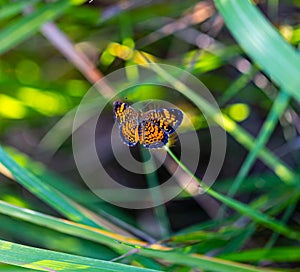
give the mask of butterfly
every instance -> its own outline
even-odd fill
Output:
[[[119,126],[121,139],[126,144],[130,147],[135,146],[138,142],[146,148],[161,148],[169,142],[170,137],[180,125],[183,119],[183,112],[177,109],[171,108],[165,108],[150,110],[144,113],[138,112],[128,104],[120,101],[114,101],[113,108],[114,118]]]

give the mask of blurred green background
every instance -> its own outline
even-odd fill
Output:
[[[72,271],[84,269],[91,271],[130,271],[151,269],[165,271],[263,271],[267,268],[271,270],[298,271],[300,258],[299,197],[299,143],[300,59],[298,49],[300,37],[300,2],[295,0],[236,1],[232,0],[176,1],[138,1],[134,0],[104,1],[61,0],[57,1],[23,0],[14,1],[0,0],[0,136],[1,142],[0,163],[0,243],[0,271],[15,271],[48,267],[58,270],[58,262],[66,261],[61,270]],[[151,209],[139,210],[122,209],[105,202],[92,194],[80,177],[73,158],[71,137],[74,114],[82,98],[97,81],[114,71],[133,64],[144,65],[149,61],[172,65],[189,72],[204,83],[214,96],[221,110],[227,135],[227,151],[223,167],[210,193],[194,198],[185,191],[167,204]],[[194,177],[201,179],[210,157],[210,136],[206,121],[199,109],[204,101],[193,89],[197,99],[160,87],[142,86],[128,90],[122,97],[130,103],[151,99],[166,100],[180,107],[192,122],[199,138],[202,157]],[[109,147],[111,129],[113,122],[112,108],[109,103],[102,115],[103,121],[98,144],[108,170],[119,175],[123,174]],[[161,183],[170,175],[166,166],[152,175],[138,176],[126,173],[121,182],[136,188],[151,186],[147,181]],[[89,257],[95,260],[67,259],[66,255],[43,255],[37,248]],[[87,106],[87,116],[93,115],[98,103],[105,103],[110,95],[100,89],[100,98]],[[211,106],[203,112],[214,120],[215,109]],[[187,134],[193,129],[184,123],[178,133]],[[180,144],[175,144],[171,151],[180,157]],[[169,248],[148,249],[148,242]],[[138,147],[131,151],[138,159],[143,160]],[[84,264],[88,267],[72,267],[70,263]],[[17,243],[8,248],[5,241]],[[57,220],[52,222],[46,215],[54,216]],[[16,244],[31,246],[25,250]],[[98,233],[99,228],[111,233]],[[58,218],[71,220],[68,224]],[[128,265],[118,267],[118,262]],[[112,262],[118,255],[123,257]],[[107,260],[103,264],[96,260]],[[138,240],[131,241],[128,236]]]

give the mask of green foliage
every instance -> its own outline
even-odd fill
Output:
[[[257,5],[247,0],[215,0],[215,7],[208,1],[126,1],[112,2],[73,0],[45,1],[38,0],[0,1],[0,137],[1,141],[0,154],[0,239],[0,271],[202,271],[238,272],[243,271],[288,271],[296,266],[300,258],[299,242],[300,238],[298,201],[300,197],[298,139],[299,128],[300,78],[300,58],[296,48],[300,40],[299,25],[280,16],[278,1],[270,1]],[[168,159],[161,169],[138,178],[123,173],[111,158],[113,153],[104,148],[110,145],[110,138],[98,138],[108,167],[116,175],[124,177],[125,184],[153,187],[159,185],[176,167],[180,168],[183,179],[191,177],[195,185],[205,191],[205,197],[182,192],[170,203],[137,213],[117,207],[100,199],[88,190],[81,180],[72,159],[70,138],[77,107],[92,84],[111,72],[138,63],[149,68],[177,90],[177,94],[163,87],[139,86],[127,89],[123,94],[131,101],[137,102],[148,99],[163,99],[178,105],[191,120],[193,126],[184,124],[178,133],[189,134],[195,127],[201,143],[201,158],[195,175],[181,160],[177,145],[166,148]],[[224,168],[212,187],[208,187],[200,180],[210,147],[205,141],[209,131],[207,117],[230,134]],[[175,75],[154,63],[158,62],[180,67],[204,82],[211,90],[222,110],[210,103],[188,84],[184,84],[179,80],[181,75]],[[98,107],[109,100],[109,88],[98,88],[100,98],[91,98],[84,106],[83,123],[97,112]],[[102,111],[107,123],[101,128],[104,133],[110,133],[112,123],[111,108]],[[143,148],[139,154],[147,171],[156,165]],[[127,78],[133,80],[139,77],[138,71],[127,69]],[[282,4],[294,12],[298,6],[296,2]],[[194,214],[190,204],[194,199],[200,204]],[[152,195],[152,202],[160,202],[162,195]],[[48,162],[45,154],[55,155]],[[228,31],[234,36],[235,42],[228,35]],[[219,15],[226,22],[223,27]],[[177,210],[172,213],[172,204]]]

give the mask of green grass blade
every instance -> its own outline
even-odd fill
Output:
[[[171,242],[186,244],[190,242],[199,242],[207,240],[222,239],[228,239],[236,235],[236,234],[235,230],[228,230],[228,231],[221,229],[223,230],[218,232],[216,231],[209,231],[201,230],[193,231],[181,234],[176,234],[172,236],[168,239],[166,240],[170,243]]]
[[[222,258],[227,258],[225,259],[231,260],[249,262],[253,262],[265,260],[276,262],[298,262],[300,258],[300,247],[279,247],[277,248],[268,249],[264,248],[253,249],[241,252],[228,254],[226,255],[222,255]]]
[[[93,271],[110,271],[108,272],[117,271],[135,272],[142,271],[149,272],[158,270],[147,269],[106,261],[89,258],[46,250],[36,248],[0,240],[0,262],[14,265],[41,271],[86,271],[92,272]]]
[[[23,9],[30,5],[31,5],[41,1],[39,0],[22,0],[24,1],[13,2],[8,5],[1,7],[0,12],[0,20],[8,18],[18,14],[19,13],[23,11]]]
[[[276,23],[278,20],[279,3],[279,0],[269,0],[268,3],[268,15],[272,20],[272,21]]]
[[[117,250],[121,250],[122,248],[119,243],[116,243],[116,241],[130,243],[130,242],[126,240],[126,237],[117,235],[111,232],[106,232],[102,230],[84,225],[61,219],[38,212],[27,209],[22,208],[12,205],[0,200],[0,213],[35,224],[46,227],[67,234],[76,236],[82,238],[97,242],[105,245]],[[138,240],[130,240],[136,244],[143,245],[145,244]],[[138,243],[141,242],[141,244]]]
[[[227,26],[239,44],[250,57],[278,84],[291,95],[299,101],[300,101],[300,91],[299,93],[300,79],[299,75],[300,67],[300,56],[283,38],[275,28],[271,25],[257,8],[248,0],[241,1],[239,0],[215,0],[215,3],[219,11],[223,17]]]
[[[238,263],[232,263],[221,259],[208,257],[198,254],[191,254],[191,255],[173,252],[172,253],[166,252],[156,252],[145,249],[144,248],[143,252],[145,256],[153,257],[157,257],[168,261],[174,263],[184,265],[188,264],[192,267],[196,267],[206,271],[225,272],[252,272],[275,271],[271,269],[266,269],[252,266]]]
[[[295,209],[297,205],[297,201],[294,201],[296,202],[290,204],[285,211],[282,218],[282,222],[286,223],[288,220],[292,215],[295,210]],[[277,233],[272,233],[271,237],[270,238],[267,243],[266,243],[264,248],[267,249],[268,249],[272,248],[274,244],[275,244],[279,236],[279,234]]]
[[[92,215],[102,227],[110,229],[123,234],[128,231],[137,237],[141,237],[149,242],[153,242],[154,239],[139,229],[134,226],[134,221],[127,213],[115,206],[110,205],[102,201],[98,197],[88,190],[82,190],[77,184],[73,184],[72,181],[66,179],[46,169],[46,166],[39,162],[34,161],[25,154],[11,147],[5,147],[5,151],[19,162],[20,162],[22,167],[26,169],[41,180],[67,197],[89,209],[96,212],[98,216]],[[83,209],[82,212],[89,217],[93,214],[89,212],[87,215]]]
[[[300,232],[291,229],[281,222],[278,221],[265,214],[261,213],[258,211],[248,206],[247,205],[235,200],[224,196],[211,189],[208,189],[207,193],[219,200],[229,207],[230,207],[252,219],[256,222],[265,226],[271,229],[275,232],[277,232],[291,239],[300,240]]]
[[[244,245],[252,236],[255,232],[256,228],[256,224],[252,222],[247,228],[243,228],[243,231],[238,235],[232,239],[230,239],[230,243],[229,241],[222,250],[222,255],[224,254],[228,254],[234,252],[239,252],[240,250]]]
[[[248,149],[251,150],[255,147],[255,139],[247,132],[235,122],[225,114],[221,114],[217,109],[203,98],[196,93],[183,83],[174,76],[170,74],[160,66],[152,62],[151,63],[150,68],[163,78],[176,89],[188,98],[204,112],[208,116],[212,119],[229,133],[241,144]],[[288,184],[297,184],[298,180],[297,176],[293,172],[288,166],[273,154],[266,148],[263,148],[259,151],[258,156],[268,167],[274,171],[281,180]]]
[[[14,241],[22,241],[22,243],[32,245],[37,245],[38,247],[56,251],[56,250],[70,254],[80,255],[103,260],[110,260],[117,257],[118,253],[104,245],[97,243],[91,241],[86,239],[81,239],[80,237],[76,237],[60,232],[41,226],[20,220],[15,218],[0,214],[1,225],[0,228],[2,234],[3,232],[3,239],[10,239],[10,237],[14,237]]]
[[[299,192],[295,191],[290,187],[286,187],[284,188],[275,186],[276,194],[265,194],[256,199],[251,201],[248,206],[256,210],[261,210],[268,211],[269,216],[276,216],[283,211],[282,210],[286,208],[283,218],[280,220],[284,225],[289,217],[298,201],[299,197]],[[222,254],[227,254],[237,252],[246,245],[249,240],[257,228],[256,222],[252,222],[246,228],[242,227],[243,233],[242,231],[241,237],[236,237],[230,240],[222,250],[220,253]],[[271,248],[277,239],[281,235],[277,232],[273,232],[269,241],[266,243],[265,248]],[[246,222],[246,218],[243,218],[244,224],[241,226],[244,226]]]
[[[32,272],[32,270],[31,269],[19,267],[11,265],[1,264],[0,265],[0,271],[11,272]]]
[[[154,213],[156,217],[160,234],[158,237],[164,237],[168,236],[171,232],[170,222],[169,221],[166,209],[167,208],[163,205],[158,205],[154,203],[161,203],[161,200],[162,196],[158,194],[153,194],[152,192],[151,197],[152,195],[152,200],[154,204]],[[146,178],[148,183],[149,188],[155,187],[160,185],[156,171],[151,172],[151,169],[155,169],[156,167],[155,161],[154,161],[151,156],[150,159],[148,159],[150,155],[148,150],[145,150],[147,149],[141,147],[140,152],[142,156],[144,162],[144,166],[145,170],[148,174],[146,174]]]
[[[231,99],[236,96],[238,92],[246,86],[251,80],[257,71],[257,70],[253,65],[250,70],[243,74],[237,79],[227,88],[222,96],[219,100],[218,103],[220,106],[223,105]]]
[[[207,187],[204,183],[190,172],[188,168],[184,165],[181,162],[168,147],[165,147],[167,151],[177,164],[188,174],[193,178],[198,181],[208,194],[217,199],[229,207],[248,217],[252,219],[256,222],[261,224],[291,239],[300,240],[300,232],[291,229],[274,219],[269,216],[258,211],[252,208],[247,205],[235,200],[228,197],[222,195],[212,189]]]
[[[38,178],[30,172],[23,168],[18,164],[0,147],[0,163],[4,165],[10,172],[15,179],[23,186],[35,195],[47,203],[56,210],[70,219],[74,221],[84,223],[93,226],[98,226],[92,218],[92,216],[85,212],[80,209],[78,204],[77,204],[49,185]]]
[[[266,144],[269,138],[274,130],[277,123],[282,114],[285,110],[288,105],[289,100],[290,96],[284,91],[281,91],[275,101],[262,127],[256,140],[253,148],[248,155],[239,171],[237,176],[233,182],[228,194],[228,196],[233,197],[243,181],[249,172],[255,161],[257,157],[259,152]]]
[[[72,5],[73,0],[61,0],[51,3],[47,4],[43,6],[26,17],[22,18],[3,29],[0,33],[0,41],[1,39],[0,48],[0,55],[9,50],[28,38],[39,30],[39,29],[43,24],[56,18]]]
[[[17,207],[4,202],[0,200],[0,213],[1,213],[26,221],[53,229],[58,231],[64,233],[103,244],[108,246],[118,252],[125,253],[136,249],[136,253],[143,256],[148,257],[158,258],[163,260],[170,261],[176,264],[185,265],[191,267],[198,267],[207,269],[210,271],[227,271],[238,272],[243,271],[248,272],[265,271],[255,267],[233,262],[224,261],[217,258],[211,258],[203,255],[187,254],[177,252],[168,247],[162,246],[158,244],[148,244],[139,240],[129,238],[107,231],[94,228],[60,219],[27,209]]]

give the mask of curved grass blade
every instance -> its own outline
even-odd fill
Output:
[[[76,222],[80,222],[92,226],[100,226],[99,217],[95,215],[91,212],[85,209],[49,185],[38,178],[30,172],[18,164],[0,147],[0,166],[3,165],[8,173],[5,175],[10,176],[35,195],[47,203],[56,210],[70,219]]]
[[[262,271],[273,271],[271,270],[263,270],[263,269],[238,263],[225,261],[221,259],[209,257],[198,254],[185,254],[174,251],[173,248],[164,246],[159,244],[148,244],[145,242],[135,239],[133,239],[107,231],[83,225],[60,219],[27,209],[17,207],[4,202],[0,200],[0,212],[7,215],[26,221],[53,229],[58,231],[64,233],[96,242],[106,245],[118,252],[125,253],[133,250],[134,248],[136,254],[147,257],[156,258],[173,262],[171,263],[183,265],[190,267],[197,267],[211,271],[251,272]],[[0,252],[0,263],[1,261],[1,250]]]
[[[251,207],[247,206],[247,205],[233,199],[224,196],[211,189],[207,189],[207,193],[219,200],[229,207],[250,218],[257,223],[261,224],[274,231],[287,237],[291,239],[298,240],[299,242],[300,238],[300,232],[289,228],[283,223],[279,221],[274,219],[268,215],[262,213]]]
[[[241,144],[248,149],[251,150],[255,147],[255,139],[251,135],[225,114],[221,114],[217,109],[203,98],[197,94],[177,78],[170,74],[157,64],[152,62],[144,56],[150,65],[149,68],[156,72],[158,75],[162,77],[170,84],[176,89],[191,100],[196,105],[206,114],[211,118],[220,126],[225,129],[229,133]],[[298,178],[288,166],[266,148],[261,148],[263,149],[259,150],[258,156],[269,168],[273,170],[276,175],[283,181],[288,184],[298,184]]]
[[[102,227],[109,229],[117,233],[121,233],[125,235],[129,233],[146,241],[151,242],[155,241],[155,239],[134,226],[133,219],[123,211],[114,206],[109,205],[104,202],[99,202],[100,199],[96,197],[93,193],[88,190],[84,191],[70,181],[56,174],[49,172],[44,165],[39,162],[33,161],[30,157],[11,147],[5,147],[5,150],[15,158],[20,158],[17,160],[22,162],[22,166],[32,173],[39,179],[46,183],[54,189],[56,189],[67,197],[89,209],[96,212],[93,216]],[[0,163],[0,172],[3,172]],[[88,213],[87,216],[93,215],[92,213]],[[77,205],[80,210],[81,208]]]
[[[230,188],[228,194],[229,197],[233,197],[237,191],[243,181],[249,172],[255,161],[257,157],[260,150],[264,147],[268,140],[274,130],[278,120],[288,105],[289,100],[290,96],[286,92],[282,90],[278,95],[261,129],[253,147],[246,158]],[[220,213],[221,216],[224,213]]]
[[[292,46],[287,43],[275,28],[271,25],[257,8],[247,0],[243,1],[233,0],[215,0],[216,7],[222,15],[227,26],[239,44],[250,57],[278,84],[291,95],[299,101],[300,101],[300,91],[299,93],[300,79],[299,75],[300,67],[300,57]]]
[[[270,272],[275,270],[256,267],[239,263],[233,263],[226,260],[204,256],[199,254],[185,254],[174,252],[171,253],[167,252],[157,252],[147,249],[143,249],[143,255],[151,257],[157,257],[168,261],[174,263],[184,265],[189,264],[189,266],[194,267],[200,268],[206,271],[225,272],[261,272],[265,271],[265,272],[269,271]]]
[[[286,223],[290,218],[295,210],[295,209],[297,205],[297,201],[295,201],[295,202],[289,205],[286,209],[284,213],[282,218],[282,222]],[[276,242],[279,237],[279,234],[277,233],[272,233],[271,237],[270,238],[267,243],[266,243],[264,247],[265,249],[269,249],[273,247],[273,246]]]
[[[142,268],[106,261],[89,258],[73,255],[26,246],[1,240],[0,241],[0,262],[41,271],[81,271],[90,271],[88,272],[97,271],[124,271],[133,272],[146,271],[144,272],[159,271],[150,269]]]
[[[241,248],[245,245],[254,234],[256,230],[256,223],[252,222],[247,228],[244,227],[240,234],[235,237],[231,238],[229,243],[226,244],[222,249],[221,253],[224,254],[228,254],[234,252],[240,252]],[[217,256],[219,257],[222,255],[221,254]]]
[[[0,222],[1,220],[0,232],[5,235],[2,239],[10,239],[7,237],[13,237],[14,241],[22,241],[23,244],[32,245],[51,250],[58,251],[70,254],[80,255],[103,260],[110,260],[120,255],[115,251],[111,249],[106,246],[99,243],[95,243],[91,241],[59,232],[48,228],[20,220],[15,218],[0,214]]]
[[[226,255],[222,255],[222,259],[223,258],[230,260],[249,262],[253,262],[265,260],[276,262],[298,262],[300,258],[300,247],[290,246],[292,247],[286,247],[270,248],[272,249],[266,248],[260,248],[248,250],[241,252],[228,254]]]
[[[212,189],[208,187],[199,179],[191,173],[187,167],[181,163],[181,162],[167,146],[165,148],[169,154],[180,167],[189,175],[194,179],[198,181],[199,184],[205,189],[208,194],[217,199],[229,207],[248,217],[252,219],[256,222],[261,224],[291,239],[300,240],[300,232],[293,230],[289,228],[285,225],[272,218],[267,215],[260,212],[240,202],[230,198],[222,195]]]
[[[27,39],[32,35],[37,32],[42,25],[47,22],[55,19],[61,14],[68,8],[72,6],[74,1],[70,0],[62,0],[47,4],[43,6],[26,17],[22,18],[3,29],[0,33],[0,41],[1,39],[0,48],[0,55],[16,46],[23,41]],[[80,1],[83,3],[84,1]]]
[[[40,0],[22,0],[24,1],[13,2],[8,5],[1,7],[0,12],[0,20],[6,19],[18,14],[18,13],[22,12],[23,9],[30,5],[40,2]]]
[[[17,207],[0,200],[0,213],[35,224],[46,227],[67,234],[86,239],[103,244],[112,248],[118,251],[122,250],[122,246],[120,243],[132,244],[133,245],[145,246],[147,243],[137,239],[133,239],[128,237],[116,234],[115,233],[89,226],[76,223],[63,219],[61,219],[51,216],[35,211],[23,208]]]
[[[218,102],[219,106],[221,106],[228,102],[231,99],[236,96],[238,92],[244,88],[250,82],[257,71],[257,70],[253,65],[249,70],[249,71],[243,74],[237,79],[225,90],[223,94],[220,98]]]

